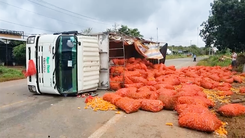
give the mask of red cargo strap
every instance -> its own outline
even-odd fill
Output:
[[[34,75],[35,73],[36,75],[36,68],[33,60],[29,60],[28,63],[28,68],[26,72],[24,73],[25,75],[25,77]]]

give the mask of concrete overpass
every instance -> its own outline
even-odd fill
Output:
[[[25,42],[27,40],[24,37],[24,31],[17,31],[2,29],[0,29],[0,65],[7,65],[5,66],[13,65],[14,61],[12,54],[13,48],[14,46],[8,44],[12,41],[21,41]]]

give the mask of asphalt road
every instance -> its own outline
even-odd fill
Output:
[[[213,137],[213,135],[178,127],[178,119],[176,113],[173,111],[168,111],[164,110],[157,113],[153,113],[141,111],[131,114],[126,114],[122,112],[119,114],[115,114],[115,111],[99,111],[95,112],[90,109],[84,109],[85,104],[84,102],[85,98],[70,97],[66,97],[51,95],[35,95],[27,91],[26,80],[18,80],[16,81],[12,81],[0,83],[0,138],[76,138],[100,138],[98,137],[107,138],[125,138],[123,137],[132,138],[144,137],[159,138],[173,138],[178,137],[185,138],[194,138],[198,137],[202,138]],[[166,66],[174,65],[178,68],[195,65],[191,58],[185,58],[181,59],[166,60]],[[175,125],[171,127],[164,124],[168,122],[171,122]],[[106,91],[98,91],[99,95],[103,95]]]

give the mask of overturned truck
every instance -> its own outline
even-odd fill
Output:
[[[71,94],[75,94],[93,91],[100,89],[111,89],[110,69],[114,66],[120,66],[121,69],[125,68],[128,58],[141,58],[155,64],[164,63],[167,49],[167,43],[163,43],[163,44],[119,34],[106,33],[86,35],[80,34],[76,31],[71,31],[69,32],[63,32],[51,34],[34,35],[30,35],[27,40],[26,47],[26,71],[27,83],[29,91],[38,94],[46,93],[64,95]],[[123,78],[119,84],[123,85],[125,80]],[[114,62],[120,60],[120,64]]]

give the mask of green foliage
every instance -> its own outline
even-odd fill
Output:
[[[174,55],[166,55],[166,59],[171,59],[182,58],[186,58],[188,56],[181,54],[178,54]]]
[[[211,5],[211,13],[207,21],[203,22],[201,25],[203,28],[200,33],[200,35],[203,39],[206,45],[206,47],[210,47],[212,44],[220,50],[228,48],[237,51],[244,51],[245,49],[245,13],[245,1],[243,0],[240,2],[237,0],[215,0]]]
[[[225,59],[224,61],[220,61],[219,58],[223,55],[216,55],[214,56],[210,56],[209,58],[201,60],[201,61],[197,63],[197,66],[221,66],[223,67],[231,65],[231,60],[229,59]]]
[[[84,30],[82,30],[83,35],[84,34],[88,34],[92,33],[92,28],[88,28]]]
[[[222,66],[222,67],[231,65],[231,59],[224,58],[226,59],[224,61],[220,61],[219,58],[225,54],[223,54],[221,55],[210,56],[209,58],[202,60],[197,63],[197,66]],[[245,53],[240,53],[239,55],[238,53],[237,62],[237,66],[236,71],[241,72],[242,72],[245,62]],[[226,50],[226,52],[225,56],[230,57],[230,55],[229,50]]]
[[[141,35],[139,30],[136,28],[132,29],[128,28],[129,27],[125,25],[121,25],[121,28],[118,29],[118,33],[119,32],[123,34],[128,35],[135,37],[143,38],[143,35]]]
[[[208,49],[204,47],[200,47],[202,48],[195,46],[197,45],[186,46],[188,47],[181,46],[177,46],[171,45],[173,46],[168,46],[168,49],[178,52],[179,51],[187,51],[187,53],[193,53],[197,55],[198,56],[203,55],[207,55],[208,53]]]
[[[230,57],[231,53],[231,50],[227,48],[228,49],[223,49],[219,51],[218,50],[216,54],[220,55],[219,54],[229,55]]]
[[[190,45],[192,46],[188,47],[188,51],[196,55],[202,55],[201,49],[199,48],[195,45]]]
[[[21,64],[25,64],[26,58],[26,48],[25,44],[21,44],[13,48],[13,54],[14,58],[17,62],[17,63]]]
[[[10,80],[19,79],[24,78],[24,76],[20,69],[9,68],[2,66],[0,66],[0,82]]]
[[[9,45],[13,46],[17,46],[23,44],[24,44],[26,43],[22,41],[18,41],[12,40],[9,42]]]

